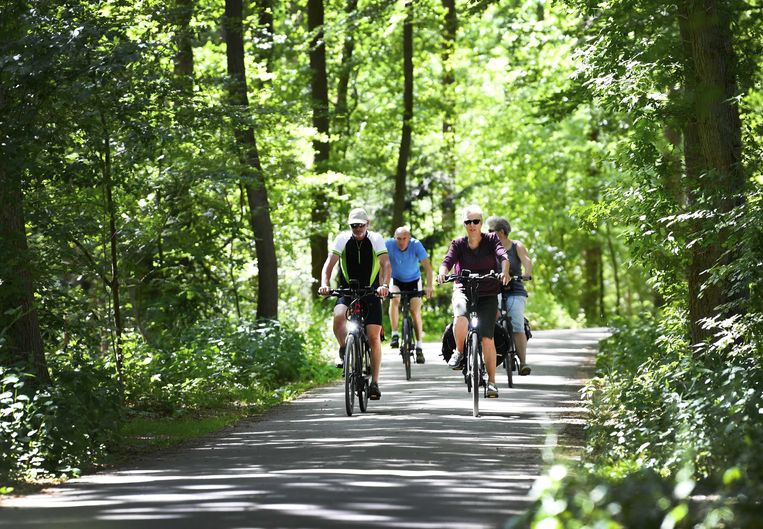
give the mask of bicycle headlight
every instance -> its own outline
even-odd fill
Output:
[[[359,325],[355,322],[351,321],[347,321],[346,326],[347,333],[348,332],[354,332],[358,330],[359,330]]]
[[[470,321],[472,328],[477,328],[478,326],[478,318],[476,317],[472,317]]]

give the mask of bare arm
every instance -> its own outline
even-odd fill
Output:
[[[525,272],[525,275],[530,276],[532,275],[533,263],[525,246],[521,242],[517,241],[517,254],[521,261]]]
[[[339,260],[339,256],[333,253],[329,253],[328,257],[324,263],[321,274],[321,284],[318,291],[319,293],[324,295],[328,294],[329,290],[329,285],[332,272],[334,267]]]
[[[428,258],[421,261],[421,265],[425,268],[426,280],[425,291],[427,296],[431,298],[433,294],[433,273],[431,263]]]
[[[377,292],[380,297],[385,297],[388,293],[388,287],[390,279],[391,273],[391,269],[390,262],[388,254],[384,253],[378,257],[379,261],[380,269],[380,277],[382,285],[378,287]]]

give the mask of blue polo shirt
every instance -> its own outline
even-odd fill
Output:
[[[388,253],[390,261],[392,273],[392,278],[400,282],[409,282],[417,280],[421,277],[420,272],[420,261],[430,258],[422,243],[412,237],[405,251],[401,251],[397,245],[395,239],[387,239],[385,243]]]

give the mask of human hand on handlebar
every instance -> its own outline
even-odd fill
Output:
[[[384,298],[389,294],[389,290],[387,286],[385,285],[380,285],[376,290],[377,296]]]
[[[321,295],[325,296],[329,294],[330,290],[330,288],[329,287],[325,285],[321,285],[318,290],[318,293]]]

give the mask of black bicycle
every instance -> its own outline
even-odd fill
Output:
[[[503,354],[502,365],[506,369],[508,381],[508,387],[513,389],[513,373],[519,374],[519,360],[513,334],[512,322],[507,305],[508,297],[503,295],[499,309],[500,313],[497,322],[498,326],[503,334],[506,341],[507,349]],[[512,281],[517,280],[531,280],[531,276],[511,276]]]
[[[402,318],[402,329],[400,351],[405,369],[406,376],[406,380],[411,380],[411,368],[412,358],[415,353],[415,344],[413,320],[410,314],[410,301],[413,297],[422,296],[426,293],[420,290],[418,291],[394,292],[389,292],[389,297],[398,296],[401,298],[400,311]]]
[[[328,296],[339,297],[349,296],[352,300],[347,309],[347,333],[343,366],[345,403],[346,412],[349,417],[353,415],[355,398],[357,395],[360,411],[366,413],[368,404],[371,374],[370,345],[365,330],[366,308],[361,302],[362,298],[371,295],[375,295],[375,287],[359,287],[356,280],[351,280],[349,287],[334,289],[330,290]]]
[[[479,284],[484,281],[495,281],[499,279],[500,275],[493,271],[483,275],[472,274],[470,270],[464,269],[460,274],[446,275],[445,282],[458,281],[464,285],[465,292],[468,303],[468,318],[469,324],[467,336],[464,348],[464,354],[467,361],[463,371],[468,392],[473,394],[473,417],[479,417],[479,386],[483,387],[483,397],[487,398],[488,381],[481,343],[481,338],[478,327],[479,323],[477,311],[477,305],[479,298]]]

